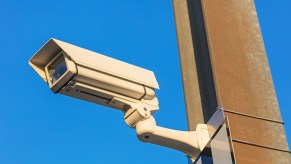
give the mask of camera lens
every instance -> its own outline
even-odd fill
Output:
[[[50,75],[51,78],[50,79],[52,84],[54,84],[67,70],[66,62],[65,61],[64,56],[62,56],[56,60],[48,69],[48,71]]]

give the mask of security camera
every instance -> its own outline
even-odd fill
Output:
[[[153,72],[109,57],[61,41],[56,39],[50,39],[29,61],[30,65],[48,85],[50,89],[54,92],[102,105],[117,109],[124,112],[124,119],[127,125],[136,129],[138,138],[142,141],[160,145],[179,150],[187,154],[194,159],[198,151],[203,149],[209,140],[208,126],[204,124],[198,124],[196,130],[191,132],[183,132],[155,126],[157,125],[152,115],[159,109],[158,100],[155,93],[155,89],[159,89],[157,81]]]
[[[50,39],[29,61],[29,63],[32,67],[49,86],[54,93],[58,93],[69,96],[121,110],[127,110],[130,106],[138,104],[143,104],[152,114],[158,110],[158,103],[154,89],[158,89],[159,87],[153,72],[109,57],[66,43],[56,39]]]

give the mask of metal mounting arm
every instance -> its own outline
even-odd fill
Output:
[[[196,156],[198,152],[202,151],[205,146],[209,140],[209,136],[208,129],[206,124],[198,124],[196,130],[197,131],[182,131],[174,130],[157,126],[156,125],[155,119],[151,116],[151,117],[142,121],[138,122],[135,128],[136,128],[136,132],[139,139],[140,140],[144,142],[147,142],[163,146],[184,152],[185,153],[191,157],[195,157]]]
[[[155,120],[152,115],[157,108],[158,110],[157,100],[153,100],[155,101],[150,101],[146,103],[134,103],[128,104],[128,109],[124,110],[125,114],[124,115],[124,119],[127,124],[131,127],[136,129],[137,136],[141,141],[155,144],[181,151],[193,158],[195,158],[200,151],[202,151],[205,146],[209,140],[209,135],[208,128],[206,124],[198,124],[195,131],[182,131],[174,130],[157,126]]]

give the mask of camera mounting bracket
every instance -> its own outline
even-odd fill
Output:
[[[124,117],[126,123],[131,127],[136,129],[137,136],[140,141],[150,143],[174,149],[183,152],[189,156],[193,158],[201,151],[202,151],[210,139],[209,134],[208,128],[206,124],[198,124],[195,131],[184,131],[174,130],[157,126],[154,118],[149,110],[141,104],[135,104],[134,108],[129,108],[131,109],[126,110]]]

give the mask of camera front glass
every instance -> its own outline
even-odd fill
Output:
[[[48,67],[48,71],[51,83],[54,84],[67,70],[67,68],[64,56],[62,55]]]

